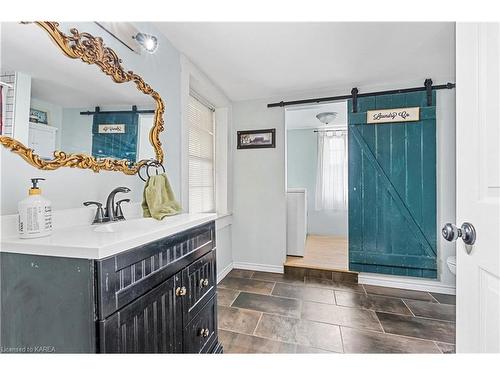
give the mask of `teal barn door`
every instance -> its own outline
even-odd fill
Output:
[[[353,271],[430,278],[437,278],[436,254],[436,106],[427,106],[426,92],[413,92],[409,93],[358,98],[358,113],[352,113],[352,100],[348,102],[349,150],[349,269]],[[402,108],[405,107],[420,107],[420,121],[416,122],[377,124],[367,124],[367,110]],[[432,103],[436,103],[434,91]]]

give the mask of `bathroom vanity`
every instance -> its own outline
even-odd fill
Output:
[[[217,336],[216,245],[214,215],[191,215],[183,214],[158,222],[148,219],[138,219],[116,224],[66,229],[54,233],[51,237],[33,240],[2,239],[1,266],[1,344],[3,352],[164,353],[215,353],[223,351]]]

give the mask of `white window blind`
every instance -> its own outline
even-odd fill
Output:
[[[191,94],[189,98],[188,118],[189,130],[189,212],[194,213],[215,211],[215,197],[214,142],[214,113],[212,109],[203,103]]]

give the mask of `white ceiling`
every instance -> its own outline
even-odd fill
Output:
[[[455,79],[455,23],[338,23],[260,23],[184,22],[172,23],[160,22],[155,25],[174,45],[202,70],[234,101],[274,97],[302,91],[331,88],[345,88],[415,81],[423,81],[430,77],[437,83]]]
[[[285,113],[285,120],[287,130],[298,129],[309,129],[326,128],[345,127],[347,124],[347,101],[343,101],[339,102],[324,104],[319,104],[304,106],[295,106],[286,108]],[[336,112],[337,116],[330,124],[324,124],[317,119],[316,115],[322,112]]]
[[[50,39],[47,33],[40,27],[34,24],[21,24],[14,22],[1,22],[1,57],[0,66],[2,71],[13,71],[26,73],[32,77],[31,96],[66,108],[79,108],[99,106],[136,105],[143,107],[151,107],[154,103],[152,98],[138,91],[134,83],[116,84],[95,65],[89,65],[80,61],[66,57]]]

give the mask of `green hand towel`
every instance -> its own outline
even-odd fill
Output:
[[[157,220],[161,220],[166,216],[170,216],[175,215],[181,212],[181,206],[175,199],[174,195],[167,177],[165,174],[160,174],[149,177],[145,186],[142,205],[144,217],[152,217]]]

